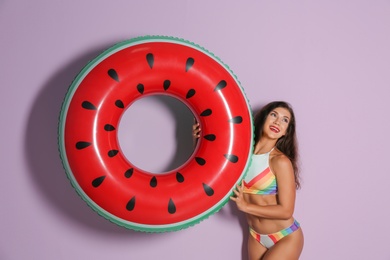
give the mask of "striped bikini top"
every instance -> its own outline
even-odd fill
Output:
[[[269,156],[273,149],[267,153],[263,154],[252,154],[252,161],[247,173],[244,179],[244,188],[243,192],[251,194],[264,195],[277,194],[277,190],[278,190],[277,186],[276,177],[271,170],[269,166]]]

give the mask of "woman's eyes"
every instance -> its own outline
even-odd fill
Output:
[[[274,112],[272,112],[271,111],[270,116],[276,118],[277,116],[278,115]],[[286,123],[289,123],[289,119],[287,118],[283,118],[282,121],[282,122]]]

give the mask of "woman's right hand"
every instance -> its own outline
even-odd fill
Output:
[[[198,123],[195,119],[194,122],[192,129],[193,143],[194,147],[196,145],[198,140],[201,136],[201,130],[199,122]]]
[[[193,137],[194,139],[198,139],[201,136],[200,131],[201,133],[200,125],[197,121],[194,125],[193,123]]]

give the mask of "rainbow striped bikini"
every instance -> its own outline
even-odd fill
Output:
[[[243,192],[253,194],[264,195],[277,194],[277,185],[276,178],[269,166],[269,156],[273,149],[269,152],[264,154],[258,154],[260,155],[254,154],[252,156],[252,161],[247,173],[244,179],[244,188]]]
[[[268,195],[277,194],[278,190],[277,184],[276,177],[269,167],[269,156],[273,149],[269,152],[264,154],[254,154],[252,157],[252,162],[245,177],[243,182],[244,186],[243,192],[246,193],[260,195]],[[260,234],[258,233],[250,227],[249,230],[250,234],[261,244],[265,247],[269,249],[270,248],[283,238],[297,230],[301,226],[295,219],[294,222],[288,227],[280,231],[270,234]]]
[[[284,229],[280,231],[270,234],[260,234],[255,231],[251,228],[249,228],[249,231],[252,236],[261,244],[265,247],[269,249],[270,248],[274,245],[280,240],[290,234],[299,229],[300,225],[295,219],[293,223],[293,224],[287,228]]]

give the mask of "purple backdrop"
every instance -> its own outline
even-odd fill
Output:
[[[204,1],[177,0],[161,1],[94,1],[90,0],[74,1],[20,1],[2,0],[0,4],[0,101],[1,111],[0,174],[0,260],[38,259],[245,259],[244,238],[247,234],[243,217],[230,202],[219,212],[195,226],[178,232],[157,234],[139,233],[116,226],[96,214],[78,196],[67,179],[59,158],[57,148],[57,123],[62,101],[72,80],[88,61],[116,42],[142,35],[164,35],[180,37],[195,42],[219,56],[238,76],[254,110],[273,100],[286,100],[292,103],[297,114],[303,184],[297,196],[295,216],[301,222],[305,235],[305,246],[301,259],[389,259],[388,240],[390,212],[387,200],[390,167],[387,161],[390,126],[388,103],[390,80],[390,4],[388,0],[362,1]],[[175,143],[172,127],[175,117],[170,109],[160,109],[161,103],[153,101],[138,107],[143,111],[142,118],[157,112],[163,120],[159,123],[166,138],[160,142],[156,141],[154,149],[160,150]],[[162,167],[157,161],[149,160],[150,167]],[[146,155],[152,144],[146,144],[143,151]],[[156,134],[154,130],[145,129],[146,134]]]

